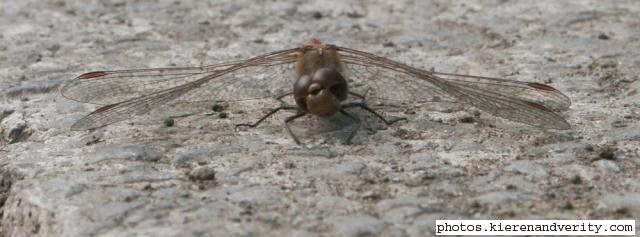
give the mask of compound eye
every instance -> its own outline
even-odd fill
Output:
[[[294,89],[293,87],[294,93],[294,97],[297,98],[301,98],[305,97],[308,93],[308,88],[311,83],[311,77],[308,75],[304,75],[298,79],[294,84]]]

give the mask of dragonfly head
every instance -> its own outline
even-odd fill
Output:
[[[340,107],[340,102],[347,98],[348,90],[346,81],[339,72],[334,69],[328,68],[323,68],[316,71],[312,76],[304,75],[298,79],[294,85],[294,97],[297,105],[304,110],[305,110],[312,114],[323,117],[327,117],[332,115],[339,111]]]

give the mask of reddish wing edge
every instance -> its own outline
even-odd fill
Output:
[[[531,82],[532,83],[527,83],[528,86],[538,89],[550,91],[557,91],[556,89],[548,85],[539,83],[535,83]]]
[[[100,77],[107,75],[108,74],[104,71],[95,71],[93,72],[85,73],[79,76],[78,75],[78,79],[89,79],[93,78]]]
[[[537,103],[532,102],[528,101],[522,101],[524,102],[530,106],[535,108],[538,109],[550,112],[554,112],[544,106]]]
[[[99,113],[100,113],[108,110],[112,108],[117,105],[119,104],[117,102],[116,104],[112,104],[101,107],[97,109],[93,112],[90,114]]]

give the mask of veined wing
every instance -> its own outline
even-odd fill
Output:
[[[468,104],[497,116],[547,129],[569,129],[570,125],[559,115],[551,110],[566,110],[570,104],[569,98],[550,86],[538,83],[531,83],[492,78],[433,72],[420,69],[368,53],[347,48],[337,47],[347,70],[353,70],[348,76],[357,84],[370,85],[370,95],[382,99],[396,100],[412,102],[427,101],[445,101]]]
[[[235,65],[246,63],[248,60],[229,62],[201,67],[186,67],[141,69],[110,71],[98,71],[82,74],[59,90],[64,97],[81,102],[105,105],[121,102],[151,94],[156,92],[186,84],[223,71]],[[286,55],[280,55],[276,57],[269,57],[270,61],[262,62],[249,69],[242,70],[226,76],[224,82],[229,84],[235,76],[240,81],[247,81],[249,77],[259,77],[271,79],[278,76],[274,73],[283,71],[287,63],[294,59],[288,59]],[[212,94],[198,96],[194,95],[195,99],[202,100],[210,99],[217,100],[244,100],[256,97],[268,97],[263,93],[258,93],[250,90],[242,94],[234,93],[234,98],[230,98],[231,92],[221,96]],[[219,87],[221,83],[212,83],[213,88]],[[277,84],[282,80],[274,80],[272,84]],[[259,87],[263,89],[269,86]],[[282,54],[287,54],[283,50]]]
[[[531,82],[516,81],[498,78],[475,76],[431,71],[431,73],[451,83],[461,86],[470,86],[480,88],[500,94],[513,96],[521,100],[536,103],[555,111],[563,111],[568,109],[571,104],[570,98],[554,88],[544,84]]]
[[[111,102],[76,122],[70,129],[75,130],[84,130],[103,126],[123,120],[137,114],[142,114],[173,101],[184,102],[209,101],[234,101],[265,98],[279,94],[287,88],[291,86],[294,79],[292,69],[290,74],[282,73],[286,68],[291,68],[296,59],[298,48],[275,52],[255,57],[241,62],[227,63],[200,68],[154,69],[130,70],[106,72],[95,72],[82,75],[61,90],[63,95],[68,98],[100,104]],[[93,99],[88,92],[108,97],[101,99]]]
[[[378,66],[369,62],[363,62],[358,59],[352,59],[349,57],[343,57],[345,69],[345,77],[348,82],[350,90],[360,93],[366,93],[366,97],[401,102],[424,102],[428,101],[439,102],[457,102],[456,98],[447,93],[429,81],[412,79],[413,76],[405,72],[393,70],[389,68]]]
[[[141,69],[110,71],[96,71],[83,74],[77,77],[72,81],[63,87],[60,91],[63,96],[69,99],[85,103],[102,104],[110,104],[119,102],[149,94],[158,91],[194,81],[203,77],[225,69],[237,63],[225,63],[203,67],[159,68],[147,69]]]

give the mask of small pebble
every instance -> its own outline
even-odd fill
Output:
[[[613,150],[609,148],[607,148],[603,150],[599,155],[600,158],[610,160],[615,160],[616,158],[615,154]]]
[[[219,104],[216,104],[212,106],[212,110],[215,112],[221,112],[224,108],[223,106]]]
[[[323,14],[321,12],[317,11],[315,11],[314,13],[313,11],[312,17],[315,19],[319,19],[323,18]]]
[[[296,166],[295,162],[285,162],[284,165],[284,167],[288,169],[292,169],[296,168]]]
[[[607,34],[603,33],[602,32],[599,36],[598,34],[598,39],[605,40],[611,39],[610,38]]]
[[[575,175],[571,180],[572,183],[578,185],[578,184],[582,184],[582,179],[579,175]]]
[[[200,166],[190,171],[188,174],[189,179],[193,181],[208,181],[215,180],[215,171],[213,168],[205,166]]]
[[[621,207],[623,208],[618,208],[616,211],[617,214],[625,215],[629,214],[630,211],[629,208],[625,207]]]
[[[176,121],[172,118],[166,118],[163,122],[166,127],[170,127],[174,126],[175,122]]]
[[[574,209],[574,205],[569,201],[567,201],[562,208],[567,210],[571,210]]]
[[[462,117],[464,118],[460,118],[459,121],[459,122],[464,123],[472,123],[476,120],[472,117]]]
[[[588,144],[586,145],[585,146],[585,150],[588,152],[593,152],[594,150],[594,149],[593,145],[589,144]]]

